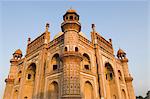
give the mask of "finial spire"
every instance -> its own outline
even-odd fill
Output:
[[[92,29],[94,33],[95,31],[95,24],[92,24]]]
[[[28,39],[28,45],[31,41],[31,38],[29,36]]]
[[[46,32],[48,32],[49,27],[49,23],[46,23]]]
[[[70,9],[72,9],[72,6],[70,6]]]

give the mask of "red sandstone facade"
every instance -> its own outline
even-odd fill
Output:
[[[133,79],[130,74],[128,68],[128,60],[126,54],[123,50],[119,49],[117,53],[117,59],[114,55],[114,52],[111,39],[108,41],[106,40],[100,35],[95,31],[95,26],[96,25],[92,24],[91,40],[90,42],[81,32],[81,25],[79,21],[79,16],[74,9],[69,9],[63,17],[64,22],[61,25],[62,32],[55,36],[53,40],[50,39],[50,33],[48,30],[49,24],[46,25],[46,31],[34,40],[32,42],[29,37],[28,41],[27,48],[25,56],[22,59],[22,54],[21,50],[14,51],[13,57],[10,61],[11,65],[10,67],[10,71],[6,80],[6,86],[3,99],[135,99],[134,90],[132,84]]]

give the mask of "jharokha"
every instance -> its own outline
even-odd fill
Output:
[[[26,50],[26,54],[23,58],[22,51],[19,49],[14,52],[11,60],[10,61],[10,71],[5,81],[6,85],[3,99],[135,99],[134,89],[132,83],[133,79],[129,72],[128,67],[128,60],[125,52],[121,49],[118,50],[116,57],[115,57],[111,39],[107,40],[103,38],[100,34],[96,32],[94,23],[93,25],[92,23],[91,40],[90,42],[86,37],[81,31],[81,25],[79,21],[79,16],[75,10],[70,9],[63,15],[63,21],[61,27],[62,32],[60,32],[55,36],[53,40],[50,39],[49,24],[46,24],[46,28],[45,32],[35,39],[31,41],[29,37]]]

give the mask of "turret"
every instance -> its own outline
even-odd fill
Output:
[[[126,83],[127,89],[129,93],[128,92],[129,98],[130,99],[135,99],[134,89],[133,88],[132,83],[133,79],[130,74],[129,72],[128,65],[128,58],[126,57],[126,53],[121,49],[119,49],[117,53],[117,56],[120,61],[121,61],[124,74],[125,81]]]
[[[95,24],[92,24],[91,26],[92,30],[91,35],[91,39],[93,44],[97,44],[96,31],[95,26],[96,28]]]
[[[124,74],[125,77],[130,77],[129,71],[128,68],[128,60],[126,56],[126,53],[121,49],[119,49],[117,53],[117,56],[118,58],[122,63]],[[132,82],[132,79],[131,80]]]
[[[13,53],[13,59],[18,60],[20,60],[22,57],[22,51],[19,49],[17,50]]]
[[[79,16],[76,12],[75,10],[71,9],[69,9],[65,14],[63,17],[64,22],[61,24],[62,33],[63,31],[64,33],[64,43],[65,47],[64,45],[64,50],[73,51],[75,51],[76,48],[78,51],[78,42],[79,36],[78,38],[79,34],[80,30],[81,32],[81,26],[79,22]]]
[[[64,22],[61,24],[62,31],[65,32],[69,31],[70,30],[78,32],[82,31],[81,30],[81,26],[79,22],[79,16],[76,12],[75,10],[71,9],[70,9],[64,14],[63,18]]]
[[[6,81],[9,79],[14,79],[15,78],[15,74],[17,70],[17,65],[18,59],[19,61],[22,57],[22,51],[20,49],[16,50],[13,54],[13,57],[10,61],[11,64],[10,69],[9,76],[8,74],[8,79]]]
[[[44,43],[46,44],[50,42],[50,36],[49,27],[49,23],[46,23],[46,27],[45,36],[45,42]]]
[[[118,59],[119,59],[123,62],[128,62],[128,59],[126,57],[126,53],[121,49],[119,49],[117,53],[117,55]]]
[[[17,68],[17,63],[22,57],[22,51],[19,49],[17,50],[13,53],[13,57],[10,61],[11,64],[9,74],[7,78],[5,79],[6,85],[6,86],[3,99],[9,99],[11,97],[11,93],[14,85],[14,81],[16,74],[17,70],[18,66]]]

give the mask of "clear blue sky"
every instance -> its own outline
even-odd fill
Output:
[[[32,40],[38,36],[45,31],[45,23],[50,22],[51,41],[53,39],[54,35],[61,31],[60,25],[62,21],[62,17],[68,8],[69,9],[71,7],[76,10],[80,16],[80,20],[82,27],[82,32],[86,34],[86,36],[90,39],[91,24],[94,23],[96,26],[96,31],[100,33],[104,37],[107,39],[112,38],[113,44],[115,50],[115,54],[120,47],[126,52],[129,59],[129,68],[131,73],[134,78],[133,84],[134,86],[136,95],[145,95],[148,89],[150,89],[150,73],[148,73],[150,70],[149,65],[150,67],[150,62],[148,62],[148,57],[150,54],[148,51],[149,47],[148,46],[149,42],[148,38],[148,29],[149,31],[148,22],[148,14],[149,16],[148,2],[140,0],[126,1],[125,0],[118,2],[120,1],[94,1],[90,0],[86,1],[73,0],[67,1],[41,1],[35,2],[35,0],[26,2],[24,1],[20,2],[11,0],[7,1],[5,0],[0,2],[0,83],[1,81],[0,88],[0,97],[4,96],[3,95],[5,85],[4,80],[7,76],[10,68],[10,64],[9,62],[12,57],[12,53],[19,48],[23,51],[23,55],[25,53],[27,42],[27,37],[31,37]]]

